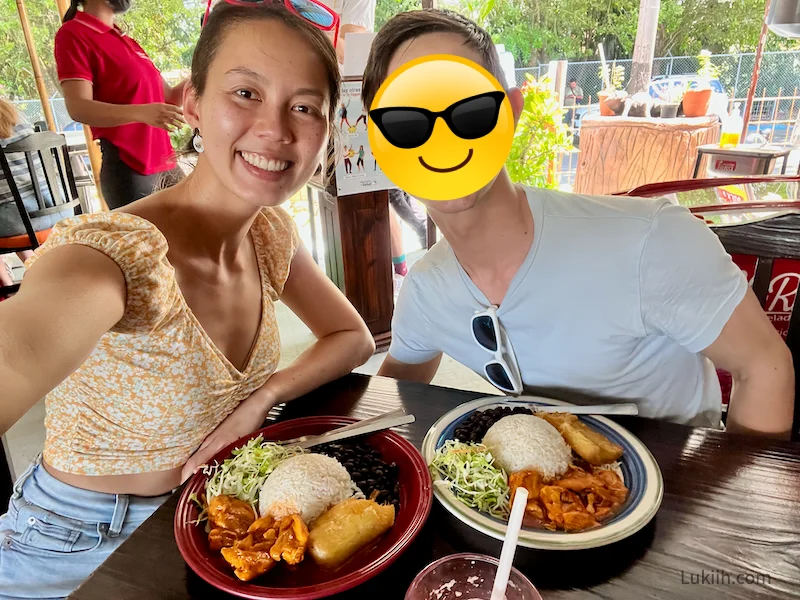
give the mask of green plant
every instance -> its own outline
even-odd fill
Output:
[[[178,152],[184,151],[188,148],[192,138],[192,128],[187,124],[170,132],[170,137],[173,149]]]
[[[534,187],[554,188],[558,185],[548,179],[548,168],[551,162],[557,159],[559,153],[570,150],[572,146],[572,140],[569,128],[563,121],[563,111],[560,107],[556,95],[547,78],[543,78],[537,81],[532,75],[526,74],[527,81],[520,87],[524,100],[523,108],[509,155],[505,164],[512,181]]]
[[[712,61],[712,55],[710,51],[706,50],[702,50],[698,56],[698,60],[699,66],[697,74],[702,78],[707,80],[718,79],[720,76],[720,70]]]
[[[663,101],[676,104],[680,104],[682,101],[688,86],[684,83],[677,85],[673,85],[667,90],[663,92],[660,96]]]
[[[625,76],[625,68],[621,65],[617,65],[614,63],[610,69],[606,66],[609,76],[610,89],[602,91],[617,91],[622,89],[623,87]],[[598,72],[601,81],[605,87],[604,72],[603,66],[601,65]]]

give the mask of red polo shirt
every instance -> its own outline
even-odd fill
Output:
[[[62,25],[55,37],[55,56],[59,81],[79,79],[93,83],[93,100],[114,104],[165,103],[163,80],[161,74],[141,47],[117,27],[111,28],[92,16],[80,11],[75,18]],[[171,159],[173,151],[167,131],[141,123],[132,123],[123,126],[108,128],[92,127],[93,138],[106,139],[119,149],[120,158],[135,171],[145,176],[170,169],[175,165]]]

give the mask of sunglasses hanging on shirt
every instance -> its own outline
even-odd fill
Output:
[[[471,332],[476,343],[493,356],[493,360],[488,361],[484,366],[484,371],[489,382],[502,391],[508,393],[517,395],[522,393],[523,389],[522,381],[518,363],[509,339],[505,331],[500,324],[495,306],[491,306],[486,311],[477,313],[471,319]]]
[[[283,4],[289,11],[321,30],[327,32],[333,31],[333,46],[336,47],[338,36],[340,20],[338,15],[332,10],[317,0],[220,0],[235,6],[255,6],[279,3]],[[202,21],[203,26],[207,21],[211,10],[212,0],[208,0],[206,11]]]

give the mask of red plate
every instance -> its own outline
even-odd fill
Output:
[[[396,433],[387,430],[362,438],[379,452],[383,461],[397,463],[400,488],[399,500],[400,504],[393,527],[385,534],[374,548],[361,551],[336,571],[328,571],[316,566],[310,555],[297,567],[292,569],[282,564],[263,576],[251,582],[242,582],[233,574],[233,569],[219,554],[210,552],[204,523],[199,526],[192,524],[198,517],[197,507],[189,499],[190,494],[204,492],[207,477],[201,472],[196,473],[188,482],[179,499],[174,522],[175,539],[183,558],[195,573],[211,585],[224,592],[248,599],[277,599],[310,600],[325,597],[351,589],[368,580],[384,570],[396,560],[418,535],[429,515],[432,504],[432,480],[425,461],[413,445]],[[353,418],[334,416],[300,418],[275,424],[240,439],[218,453],[212,460],[220,463],[230,456],[232,450],[261,433],[265,440],[283,440],[305,435],[314,435],[357,421]]]

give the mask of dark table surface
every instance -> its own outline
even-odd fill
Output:
[[[614,419],[638,436],[654,455],[664,476],[665,494],[659,513],[647,527],[625,540],[599,549],[576,551],[518,550],[515,565],[535,583],[544,600],[601,598],[614,600],[679,599],[771,600],[800,597],[800,445],[681,426],[641,418],[623,417]],[[172,533],[178,492],[125,542],[70,598],[80,600],[214,599],[228,597],[205,583],[188,568],[178,550]],[[416,422],[397,430],[419,448],[428,428],[445,412],[482,394],[352,374],[291,403],[270,417],[280,420],[309,415],[349,415],[364,418],[402,406],[416,415]],[[382,574],[351,592],[335,597],[339,600],[362,598],[400,599],[416,574],[433,559],[456,552],[475,551],[499,555],[500,543],[461,524],[434,500],[434,508],[424,530],[402,557]]]

